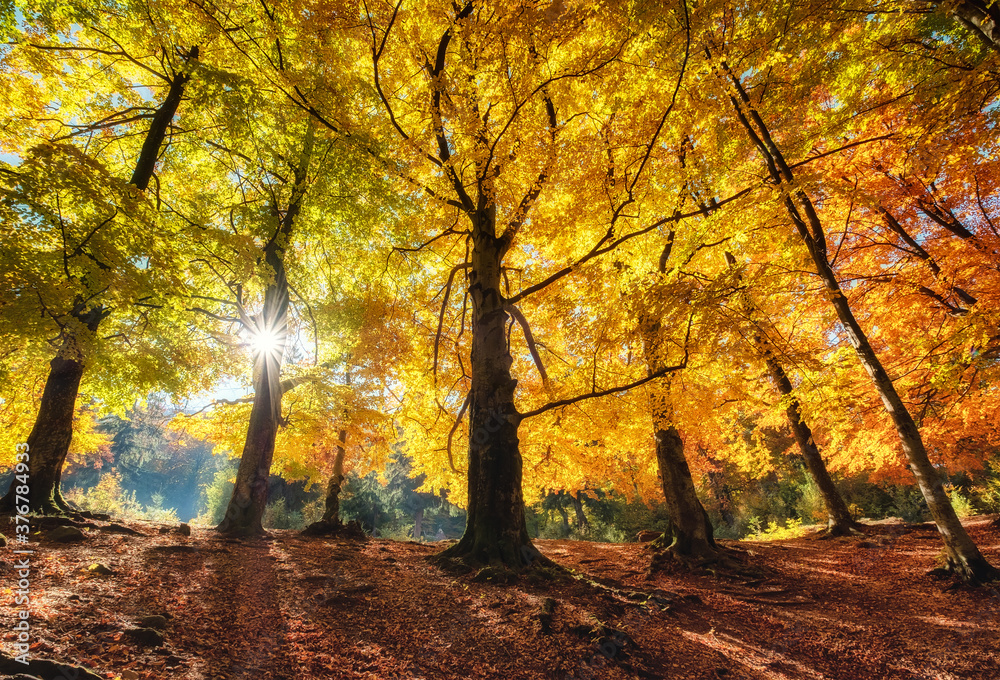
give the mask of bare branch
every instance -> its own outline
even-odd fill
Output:
[[[522,313],[515,305],[509,303],[505,305],[506,310],[517,322],[521,327],[530,353],[542,379],[544,387],[548,388],[548,377],[544,367],[529,325],[526,319]]]

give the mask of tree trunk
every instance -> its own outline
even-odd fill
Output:
[[[832,479],[815,441],[811,429],[802,418],[800,405],[794,394],[790,380],[781,365],[771,351],[764,356],[770,374],[779,392],[786,401],[786,416],[809,473],[819,490],[826,508],[828,520],[828,534],[832,536],[848,535],[858,524],[851,515],[847,505]]]
[[[413,534],[413,540],[418,542],[421,541],[422,531],[422,524],[424,509],[421,507],[415,512]]]
[[[926,501],[944,542],[950,568],[964,579],[971,581],[985,581],[995,579],[1000,574],[985,559],[961,523],[944,489],[940,475],[930,460],[915,422],[899,395],[860,325],[854,316],[847,298],[840,289],[829,263],[824,256],[813,259],[832,299],[832,303],[863,366],[871,378],[895,426],[911,470]]]
[[[558,494],[554,494],[554,503],[561,520],[561,538],[567,538],[571,535],[571,531],[568,512],[563,503],[566,495],[564,491],[560,491]]]
[[[764,158],[772,178],[781,187],[792,186],[782,199],[788,214],[811,257],[839,319],[846,330],[848,339],[873,383],[894,423],[910,468],[927,503],[944,542],[949,567],[962,578],[973,583],[1000,578],[1000,572],[987,562],[962,525],[944,490],[940,476],[930,460],[915,422],[854,315],[847,298],[841,289],[828,259],[826,238],[822,224],[810,199],[803,190],[794,188],[794,176],[759,113],[753,108],[740,80],[723,60],[721,65],[734,87],[736,94],[729,97],[743,127]]]
[[[471,390],[469,409],[469,455],[467,525],[460,541],[439,555],[444,559],[455,559],[470,564],[495,566],[518,570],[533,562],[539,553],[531,546],[526,526],[522,489],[522,461],[517,433],[519,418],[514,402],[514,391],[517,384],[510,372],[512,360],[507,342],[505,300],[501,293],[501,262],[509,243],[495,235],[495,208],[488,207],[469,214],[473,224],[473,247],[468,289],[473,305],[472,317]]]
[[[683,441],[677,428],[663,414],[655,414],[656,454],[660,479],[671,524],[671,536],[667,537],[672,541],[667,547],[668,551],[680,557],[712,557],[717,553],[713,529],[706,512],[696,494],[694,483],[684,453]]]
[[[775,387],[786,403],[786,416],[809,473],[823,497],[828,517],[828,535],[834,536],[847,535],[858,525],[852,517],[844,500],[833,481],[816,443],[811,430],[802,417],[800,404],[794,393],[792,385],[782,365],[778,360],[773,346],[760,330],[753,334],[753,346],[764,360]],[[759,311],[747,295],[743,304],[745,311],[751,322],[755,322]],[[730,268],[735,268],[736,262],[731,253],[725,251],[725,258]],[[737,273],[738,281],[742,277]]]
[[[583,531],[588,527],[589,522],[584,512],[581,495],[584,493],[582,491],[578,491],[573,495],[571,496],[576,517],[578,531]]]
[[[332,473],[327,488],[325,500],[325,511],[321,522],[332,525],[337,525],[341,523],[339,516],[339,496],[344,478],[343,466],[346,450],[346,429],[340,429],[338,436],[338,445]]]
[[[60,353],[50,361],[50,370],[33,427],[28,439],[30,468],[30,489],[29,510],[36,513],[55,514],[72,511],[60,492],[61,473],[72,438],[75,407],[80,385],[86,366],[86,360],[70,331],[66,333]],[[175,115],[189,78],[188,74],[178,74],[173,77],[167,96],[155,113],[130,180],[140,190],[147,190],[167,130]],[[110,311],[100,306],[86,309],[84,304],[78,301],[79,308],[71,313],[93,334]],[[6,495],[0,501],[0,509],[11,510],[15,506],[17,481],[13,480]],[[190,50],[188,59],[198,59],[198,46]]]
[[[671,524],[670,536],[664,533],[663,541],[670,540],[667,551],[675,556],[685,558],[711,557],[717,554],[711,523],[696,493],[695,486],[684,452],[683,442],[673,420],[673,407],[669,384],[653,387],[651,403],[654,428],[654,437],[659,476]],[[665,347],[661,335],[661,321],[640,317],[640,323],[645,363],[649,372],[656,372],[666,365]],[[661,257],[660,270],[663,274],[666,269],[666,257]],[[669,246],[664,253],[669,254]]]
[[[46,382],[35,422],[27,440],[29,457],[29,487],[28,506],[30,511],[45,514],[59,514],[70,509],[61,495],[59,485],[61,469],[68,453],[73,433],[72,427],[76,400],[84,368],[83,362],[79,359],[57,356],[50,361],[50,371]],[[15,489],[19,482],[15,479],[0,504],[6,510],[13,510],[17,503]]]
[[[951,6],[951,11],[962,24],[972,32],[990,49],[1000,52],[1000,31],[998,27],[1000,23],[1000,8],[995,4],[980,0],[958,0],[958,2]]]
[[[216,528],[219,532],[231,535],[259,535],[265,533],[261,521],[267,502],[270,473],[278,428],[282,424],[281,411],[282,386],[280,376],[287,332],[289,292],[284,263],[284,255],[291,242],[295,221],[300,211],[305,190],[309,163],[314,143],[314,123],[309,119],[298,164],[294,166],[294,182],[287,209],[282,216],[276,203],[273,207],[275,216],[279,218],[278,227],[264,248],[263,259],[274,273],[274,279],[265,289],[263,310],[255,320],[256,326],[251,332],[268,334],[279,339],[278,347],[271,351],[262,351],[254,358],[255,394],[245,444],[241,457],[236,480],[225,517]]]
[[[261,521],[265,510],[269,488],[270,469],[278,426],[276,409],[280,409],[280,400],[276,407],[272,403],[272,391],[269,387],[273,371],[263,370],[255,390],[255,396],[248,426],[247,436],[231,498],[224,518],[216,528],[221,532],[232,535],[259,535],[265,533]]]

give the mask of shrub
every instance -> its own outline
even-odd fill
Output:
[[[758,530],[743,539],[745,541],[770,541],[797,538],[807,533],[807,529],[803,527],[801,519],[791,518],[786,521],[785,527],[780,527],[777,522],[773,521],[770,522],[767,529],[763,531]],[[751,518],[756,521],[759,528],[759,518]]]
[[[267,504],[262,520],[263,527],[270,529],[288,529],[301,530],[305,525],[302,513],[298,511],[290,511],[287,507],[286,499],[282,497],[271,503]]]
[[[804,522],[811,523],[819,523],[823,522],[827,519],[826,506],[818,487],[811,479],[807,479],[800,487],[801,495],[796,506],[796,510],[799,518]]]
[[[178,521],[175,509],[162,508],[163,496],[155,493],[153,504],[145,508],[137,502],[135,492],[124,491],[121,486],[121,477],[114,469],[111,472],[103,474],[96,485],[88,489],[83,489],[78,487],[68,490],[65,495],[66,500],[85,511],[104,513],[123,519],[145,519],[155,521],[174,522]]]
[[[960,489],[953,484],[946,484],[944,487],[953,508],[960,519],[964,519],[975,515],[976,513],[971,502],[967,496],[960,491]]]
[[[234,484],[233,477],[235,473],[234,469],[228,468],[216,472],[211,483],[203,486],[203,509],[194,522],[202,524],[216,525],[222,521],[231,495]]]

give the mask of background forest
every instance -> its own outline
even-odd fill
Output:
[[[164,403],[153,397],[144,408],[128,411],[128,420],[110,415],[98,423],[96,429],[108,439],[95,451],[71,456],[62,478],[66,498],[82,509],[128,519],[219,524],[231,492],[237,464],[228,456],[213,454],[211,444],[183,438],[167,429],[168,417]],[[699,491],[719,538],[763,538],[792,536],[826,520],[823,500],[798,456],[788,454],[791,443],[787,434],[776,430],[765,441],[774,465],[758,479],[730,469],[713,470],[698,480]],[[412,464],[404,454],[390,456],[381,474],[349,472],[343,486],[340,511],[343,521],[357,520],[368,534],[411,541],[418,512],[421,520],[421,541],[460,537],[465,525],[465,512],[442,496],[419,491],[424,477],[412,477]],[[571,491],[538,488],[536,498],[528,497],[527,520],[531,537],[619,542],[632,540],[640,530],[666,530],[670,519],[661,499],[627,498],[610,487]],[[870,481],[867,473],[837,479],[855,517],[874,519],[898,517],[910,523],[930,520],[926,505],[913,485]],[[323,515],[322,486],[301,478],[289,480],[273,475],[263,525],[270,529],[302,529]],[[991,457],[982,471],[953,473],[948,479],[950,499],[961,517],[1000,512],[1000,477]],[[2,476],[0,484],[8,484],[10,475]]]
[[[647,528],[665,531],[661,549],[681,559],[717,554],[714,538],[774,534],[817,522],[834,534],[850,533],[862,517],[934,521],[941,529],[944,562],[969,581],[997,576],[958,521],[969,514],[1000,511],[1000,306],[998,104],[1000,70],[996,7],[974,0],[943,4],[913,0],[438,3],[96,0],[0,3],[0,264],[0,462],[12,467],[4,506],[51,514],[88,510],[207,522],[233,535],[353,520],[386,537],[462,538],[444,558],[517,570],[525,567],[531,538],[564,536],[621,541]],[[30,444],[30,498],[25,483],[18,442]]]

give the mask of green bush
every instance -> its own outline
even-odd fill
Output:
[[[960,519],[964,519],[975,515],[976,513],[972,503],[967,495],[963,494],[960,489],[953,484],[946,484],[944,487],[953,508]]]
[[[165,522],[177,522],[178,518],[175,510],[162,508],[163,496],[154,495],[154,503],[144,508],[136,499],[135,492],[124,491],[121,486],[121,476],[113,469],[111,472],[103,474],[96,485],[88,489],[72,488],[65,493],[66,500],[84,511],[103,513],[122,519],[142,519]]]
[[[976,505],[985,513],[996,513],[1000,512],[1000,478],[988,478],[972,490],[976,501]]]
[[[890,494],[893,500],[894,514],[907,523],[919,523],[927,521],[929,515],[926,502],[919,490],[914,486],[900,486],[891,487]]]
[[[209,484],[203,485],[202,502],[202,510],[194,522],[202,524],[217,525],[224,517],[234,484],[235,469],[231,468],[218,470]]]
[[[799,519],[806,524],[821,523],[827,520],[826,505],[818,487],[811,479],[807,479],[800,487],[801,494],[796,507],[797,514]]]
[[[303,529],[305,525],[302,512],[296,511],[291,511],[287,508],[286,499],[282,497],[271,503],[267,504],[262,520],[263,526],[268,529],[288,529],[299,530]]]

